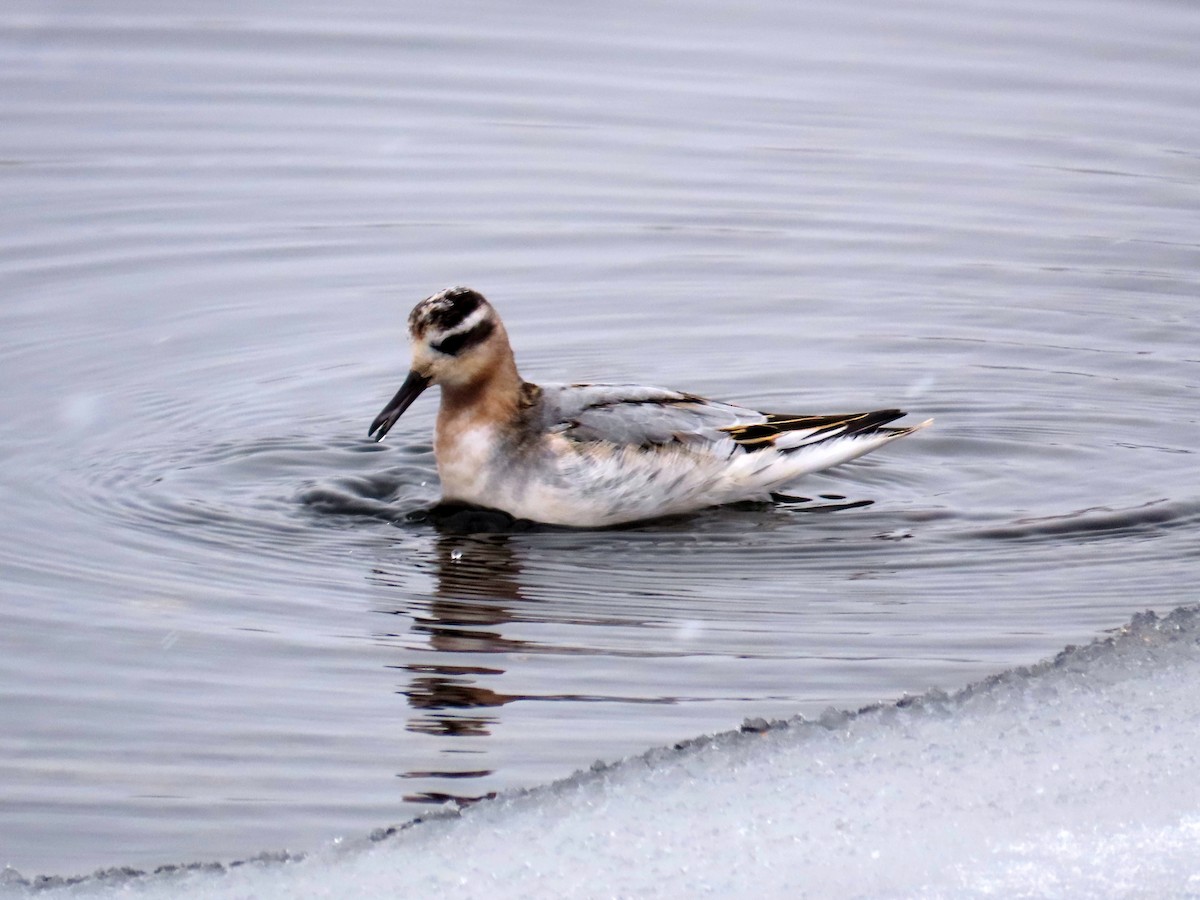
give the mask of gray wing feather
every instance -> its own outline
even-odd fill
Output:
[[[542,399],[543,424],[545,428],[577,441],[604,441],[619,444],[665,444],[673,442],[715,444],[732,443],[728,433],[720,430],[732,426],[760,423],[766,420],[762,413],[733,405],[708,400],[681,392],[640,385],[544,385]]]

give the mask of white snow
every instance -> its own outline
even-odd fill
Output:
[[[424,822],[375,841],[357,840],[295,862],[252,863],[224,870],[91,881],[38,896],[235,897],[745,897],[1200,897],[1200,613],[1199,609],[1178,610],[1165,618],[1141,615],[1112,639],[1065,652],[1033,669],[1008,672],[950,696],[935,694],[854,714],[828,712],[820,722],[796,722],[761,733],[729,734],[698,740],[681,750],[659,750],[537,790],[472,807],[458,817]]]

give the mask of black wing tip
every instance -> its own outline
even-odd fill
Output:
[[[775,446],[776,439],[790,431],[810,430],[823,437],[845,437],[896,432],[909,433],[909,428],[883,428],[889,423],[906,415],[905,411],[894,408],[847,414],[797,415],[770,413],[765,414],[765,422],[723,428],[735,442],[748,452]]]
[[[907,411],[891,408],[871,411],[842,414],[796,415],[768,413],[764,425],[769,425],[781,431],[794,430],[805,428],[823,428],[839,426],[845,426],[850,433],[867,432],[907,415]]]
[[[852,429],[856,432],[863,431],[871,431],[908,414],[905,410],[895,409],[885,409],[862,414],[863,420],[859,427]]]

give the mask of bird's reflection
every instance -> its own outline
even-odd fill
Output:
[[[376,581],[401,589],[408,599],[406,607],[385,611],[413,618],[407,637],[421,637],[424,648],[435,655],[394,667],[409,676],[398,692],[407,698],[412,714],[406,727],[412,733],[443,739],[488,738],[500,719],[490,711],[525,697],[503,693],[488,685],[506,672],[500,666],[465,664],[464,654],[477,663],[482,654],[500,660],[504,654],[528,652],[531,644],[503,636],[501,627],[514,620],[513,605],[525,602],[520,590],[520,567],[508,534],[463,535],[446,529],[434,536],[432,560],[417,568],[431,569],[434,581],[432,592],[412,592],[412,561],[374,570]],[[493,769],[455,765],[400,773],[405,779],[437,779],[442,787],[448,779],[483,779],[493,774]],[[405,795],[407,801],[423,803],[469,802],[488,796],[493,792],[468,793],[455,790],[430,790]],[[475,747],[455,741],[453,747],[443,747],[438,757],[486,753],[483,746]]]
[[[625,704],[675,704],[680,699],[649,687],[626,696],[596,693],[510,692],[522,680],[509,671],[515,665],[526,666],[528,676],[548,654],[663,657],[690,653],[686,645],[657,644],[617,649],[583,633],[595,627],[628,635],[629,629],[644,627],[640,604],[615,605],[620,611],[569,602],[571,593],[620,591],[630,580],[612,576],[612,539],[522,523],[511,518],[489,519],[490,511],[466,508],[451,513],[452,519],[422,518],[420,528],[404,529],[372,573],[374,583],[386,587],[395,604],[377,611],[404,621],[404,626],[378,635],[389,646],[401,646],[402,662],[390,667],[404,676],[396,692],[407,700],[409,715],[405,729],[415,737],[410,765],[400,776],[427,789],[405,795],[407,801],[420,803],[469,802],[492,793],[460,791],[455,784],[497,784],[503,749],[513,742],[494,739],[502,721],[511,729],[521,716],[501,714],[500,709],[517,701]],[[724,534],[740,517],[750,517],[756,530],[787,525],[788,519],[777,507],[816,513],[868,504],[825,493],[818,498],[778,497],[775,516],[764,516],[761,503],[747,509],[728,507],[711,517]],[[582,546],[577,577],[569,582],[554,581],[566,553]],[[679,525],[666,519],[655,526],[655,541],[677,529],[691,536],[704,528],[693,518]],[[668,598],[676,590],[669,577],[660,589],[636,580],[639,601],[650,602],[658,589]],[[564,592],[568,602],[547,602],[546,591]],[[620,547],[647,547],[630,528],[632,539]],[[542,641],[515,635],[554,634]],[[580,635],[579,642],[565,643],[564,634]]]

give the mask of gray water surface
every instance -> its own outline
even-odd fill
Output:
[[[1168,2],[783,3],[493,7],[259,3],[6,5],[0,16],[0,453],[0,861],[29,874],[246,856],[267,848],[307,849],[440,808],[761,717],[809,715],[977,679],[1116,628],[1136,610],[1194,603],[1200,574],[1200,316],[1200,9]],[[430,441],[436,396],[421,398],[381,446],[365,430],[405,373],[404,317],[418,299],[454,282],[481,289],[503,314],[527,379],[643,381],[780,411],[827,412],[901,405],[936,427],[794,488],[809,505],[723,509],[617,531],[454,534],[406,517],[439,497]]]

